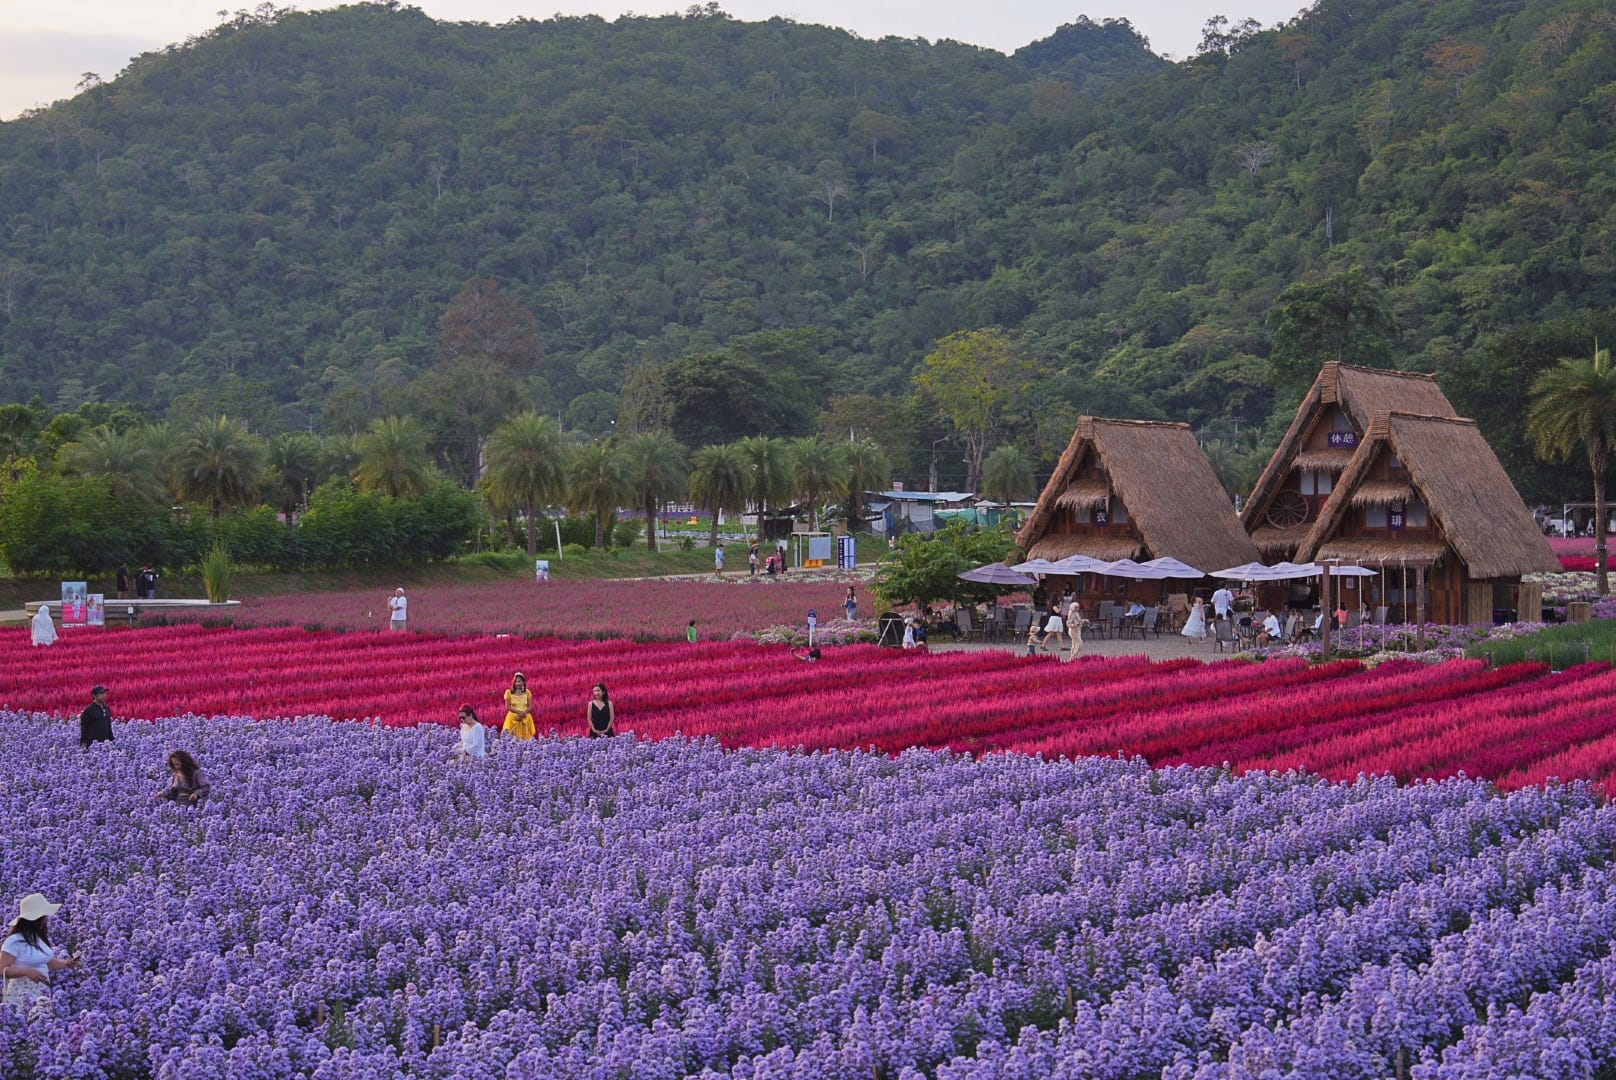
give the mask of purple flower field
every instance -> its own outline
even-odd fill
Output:
[[[40,890],[65,904],[51,931],[85,961],[79,972],[60,973],[45,1011],[0,1010],[0,1076],[31,1077],[800,1078],[804,1080],[1114,1078],[1607,1076],[1616,1057],[1615,812],[1576,787],[1498,794],[1478,782],[1328,784],[1306,777],[1159,769],[1107,758],[1055,763],[1028,757],[724,751],[710,741],[500,741],[486,763],[448,763],[453,733],[430,727],[389,731],[352,723],[182,719],[119,725],[116,746],[79,752],[72,723],[0,712],[11,769],[0,897]],[[170,749],[193,750],[214,785],[211,801],[195,811],[150,800]]]

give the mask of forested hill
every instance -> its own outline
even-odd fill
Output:
[[[1298,280],[1352,280],[1396,320],[1389,333],[1349,341],[1346,358],[1442,372],[1459,406],[1477,415],[1530,489],[1516,429],[1520,380],[1616,329],[1616,17],[1602,0],[1324,0],[1282,30],[1212,26],[1198,57],[1169,66],[1123,23],[1069,25],[1011,57],[954,43],[858,37],[785,21],[738,23],[710,7],[675,17],[448,25],[387,3],[304,15],[259,8],[45,111],[0,126],[0,396],[72,405],[86,398],[138,401],[180,417],[224,409],[263,427],[352,428],[383,412],[410,409],[443,426],[526,402],[602,431],[629,371],[710,352],[741,336],[776,329],[817,358],[807,388],[816,407],[840,394],[908,394],[916,367],[938,339],[958,329],[1000,325],[1042,373],[1016,437],[1037,454],[1064,440],[1078,411],[1189,419],[1208,432],[1261,426],[1295,384],[1298,358],[1273,353],[1267,317],[1281,291]],[[516,327],[471,349],[479,311]],[[443,318],[455,296],[472,299],[458,332]],[[783,428],[812,424],[812,409],[778,413]]]

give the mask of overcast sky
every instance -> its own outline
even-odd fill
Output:
[[[736,19],[751,21],[779,15],[801,22],[839,26],[873,39],[890,35],[958,40],[1010,52],[1084,15],[1097,22],[1110,18],[1128,18],[1158,54],[1181,60],[1193,52],[1206,19],[1222,13],[1235,21],[1251,16],[1267,27],[1288,19],[1305,5],[1295,0],[1066,0],[720,0],[721,9]],[[20,111],[70,96],[85,71],[110,81],[134,56],[206,31],[220,22],[218,11],[257,5],[219,0],[0,0],[0,119],[14,118]],[[501,23],[516,17],[543,19],[555,14],[598,14],[611,19],[629,10],[644,14],[684,10],[690,4],[658,0],[618,3],[583,0],[417,0],[416,5],[436,19]],[[337,5],[329,3],[309,2],[289,5],[305,11]]]

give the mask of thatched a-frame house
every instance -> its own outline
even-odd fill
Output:
[[[1170,556],[1207,571],[1256,560],[1257,552],[1242,530],[1229,499],[1187,424],[1081,417],[1068,446],[1016,540],[1029,557],[1057,560],[1076,554],[1112,561],[1123,558],[1147,559]]]
[[[1267,563],[1296,558],[1298,548],[1352,457],[1373,418],[1394,411],[1452,418],[1458,415],[1431,375],[1359,367],[1327,361],[1303,399],[1293,421],[1257,483],[1241,513],[1241,522]]]
[[[1495,609],[1521,607],[1520,577],[1525,573],[1558,571],[1559,563],[1496,457],[1472,420],[1391,412],[1373,418],[1352,459],[1298,547],[1298,559],[1337,559],[1383,571],[1378,579],[1369,579],[1365,604],[1405,607],[1410,619],[1420,604],[1413,591],[1422,576],[1426,585],[1426,618],[1439,623],[1492,622]]]

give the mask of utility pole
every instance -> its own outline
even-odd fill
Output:
[[[938,481],[937,474],[937,449],[940,444],[947,441],[949,437],[945,436],[932,441],[929,472],[929,485],[928,490],[932,493],[936,493]]]

